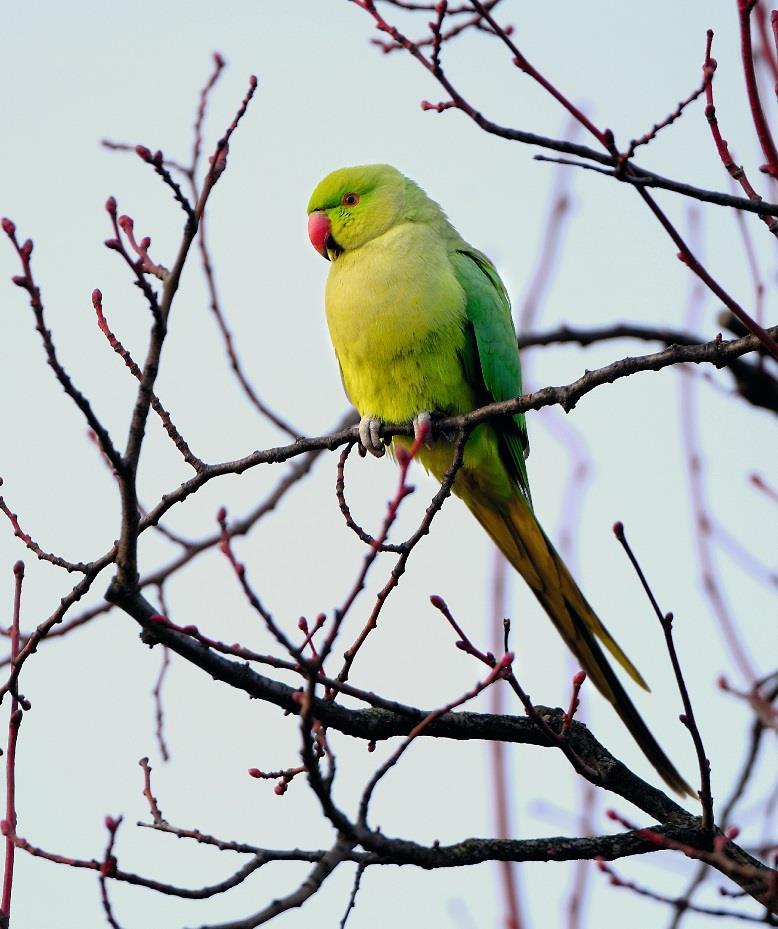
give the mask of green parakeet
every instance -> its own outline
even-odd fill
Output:
[[[363,445],[376,456],[385,452],[377,431],[381,422],[417,422],[433,413],[458,416],[488,403],[521,395],[520,363],[507,292],[490,260],[462,239],[441,209],[412,181],[389,165],[369,165],[339,169],[321,180],[308,204],[310,242],[331,264],[326,287],[326,316],[346,392],[361,416],[360,435]],[[534,515],[525,462],[529,444],[523,414],[479,424],[466,443],[463,464],[453,488],[531,588],[562,637],[598,689],[610,701],[651,763],[674,791],[692,793],[649,730],[611,668],[601,648],[601,642],[639,685],[647,685],[589,605]],[[452,462],[453,444],[440,436],[419,451],[419,461],[440,481]]]

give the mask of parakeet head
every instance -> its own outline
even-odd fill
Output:
[[[423,197],[419,188],[392,166],[378,164],[341,168],[327,175],[314,190],[308,205],[308,233],[312,244],[328,261],[336,258],[343,252],[358,248],[388,230],[400,219],[413,198],[409,193],[417,192]]]

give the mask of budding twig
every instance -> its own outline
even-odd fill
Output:
[[[688,730],[694,745],[699,768],[701,786],[698,793],[702,808],[702,828],[711,831],[714,827],[713,799],[711,791],[710,762],[706,754],[686,683],[677,653],[672,633],[673,613],[664,614],[661,610],[642,569],[625,535],[623,523],[617,522],[613,527],[614,534],[626,553],[636,573],[658,619],[664,635],[666,645],[685,712],[678,718]]]

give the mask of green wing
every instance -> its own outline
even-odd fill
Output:
[[[468,321],[468,342],[462,359],[465,375],[483,404],[511,399],[522,393],[520,362],[508,295],[500,278],[490,261],[481,252],[464,246],[449,255],[456,276],[466,295],[466,314]],[[531,506],[531,498],[525,460],[530,451],[524,415],[520,413],[497,421],[496,426],[502,457],[509,472]]]

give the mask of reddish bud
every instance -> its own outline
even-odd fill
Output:
[[[195,636],[199,634],[198,626],[190,624],[186,626],[182,627],[181,631],[185,634],[189,635],[193,635]]]
[[[739,836],[740,832],[740,828],[736,826],[730,826],[725,830],[725,834],[728,839],[733,840]]]
[[[1,222],[2,228],[5,233],[9,236],[13,236],[16,230],[14,222],[9,219],[4,217]]]
[[[227,158],[229,151],[229,146],[227,142],[222,140],[219,144],[215,153],[209,157],[209,162],[212,166],[211,171],[214,181],[217,181],[226,168],[227,164]]]
[[[580,669],[573,677],[573,684],[578,687],[582,686],[587,677],[586,672]]]
[[[223,505],[217,512],[217,520],[221,525],[225,522],[227,517],[227,513],[226,509]]]
[[[729,691],[730,687],[728,680],[725,675],[720,675],[717,679],[717,685],[720,689],[724,691]]]
[[[25,566],[23,561],[19,560],[13,565],[13,572],[15,576],[19,577],[24,575],[24,570]]]
[[[104,820],[104,823],[107,829],[111,832],[115,832],[118,827],[118,823],[114,818],[109,815],[107,815]]]
[[[258,83],[258,79],[255,75],[251,75],[249,79],[249,84],[252,89],[256,87]]]
[[[681,723],[685,726],[689,727],[689,720],[687,715],[685,714],[680,714],[678,718]]]
[[[91,298],[93,305],[96,309],[101,306],[102,302],[102,294],[99,289],[95,288],[92,292]]]
[[[123,231],[127,232],[129,228],[130,232],[134,227],[134,222],[130,216],[124,214],[118,218],[118,224]]]
[[[108,213],[112,216],[116,215],[117,208],[117,204],[116,200],[114,196],[109,196],[105,203],[105,208]]]
[[[29,258],[32,253],[33,249],[33,242],[31,239],[27,239],[21,246],[20,250],[22,254],[25,258]]]
[[[624,538],[624,526],[622,521],[616,521],[612,527],[613,534],[620,540]]]
[[[146,146],[140,145],[136,145],[135,150],[139,157],[146,162],[149,163],[152,161],[152,155],[150,150]]]
[[[163,614],[156,613],[149,617],[149,622],[165,625],[169,622]]]
[[[306,618],[303,616],[301,616],[298,621],[298,629],[304,632],[308,633],[308,624]]]
[[[612,820],[618,821],[619,817],[615,810],[611,809],[607,809],[605,812],[606,817]]]
[[[6,836],[11,832],[10,828],[9,823],[6,819],[0,820],[0,833],[5,836]]]
[[[146,236],[141,239],[140,246],[141,250],[146,251],[148,250],[151,244],[151,237]]]
[[[367,747],[368,752],[374,752],[376,748],[376,742],[373,740],[369,741]]]
[[[155,165],[160,166],[162,165],[164,159],[163,152],[158,149],[153,153],[152,160]]]
[[[29,282],[27,276],[18,275],[14,275],[11,279],[13,283],[17,286],[25,288],[29,288]]]
[[[222,55],[218,52],[214,52],[213,55],[214,64],[220,69],[224,67],[226,62]]]
[[[248,773],[252,778],[256,778],[258,779],[262,777],[262,772],[257,768],[253,767],[248,769]]]
[[[118,239],[112,238],[104,241],[104,245],[111,250],[115,250],[120,251],[121,247],[120,243]]]
[[[505,668],[509,667],[512,663],[515,656],[513,652],[506,652],[502,657],[500,663],[501,667]],[[490,652],[486,657],[493,657]]]

